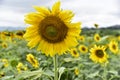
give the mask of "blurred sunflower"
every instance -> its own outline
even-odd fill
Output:
[[[28,54],[26,60],[27,58],[27,61],[31,63],[33,67],[38,68],[39,66],[39,62],[38,62],[36,58],[35,60],[35,58],[32,54]]]
[[[107,55],[105,51],[105,47],[103,46],[99,47],[101,46],[96,46],[95,44],[94,48],[91,48],[90,50],[91,54],[90,55],[90,59],[97,63],[97,62],[102,63],[107,62],[108,55]]]
[[[5,73],[4,72],[0,72],[0,78],[4,77],[5,75]]]
[[[80,37],[76,38],[82,42],[86,41],[85,40],[85,37],[83,36],[78,36]]]
[[[10,32],[4,32],[4,35],[8,37],[10,36]]]
[[[118,41],[120,41],[120,35],[116,38],[118,38]]]
[[[76,67],[74,71],[75,75],[78,75],[79,73],[79,69],[77,68]]]
[[[23,66],[23,63],[19,62],[17,66],[16,65],[17,69],[17,70],[20,74],[22,72],[20,71],[24,71],[28,69],[27,68],[24,64]]]
[[[71,55],[76,58],[80,57],[79,56],[79,54],[76,48],[72,48],[70,51]]]
[[[15,37],[19,39],[23,39],[24,32],[22,31],[17,31],[15,35]]]
[[[4,67],[8,67],[8,61],[9,60],[5,59],[0,60],[4,63]]]
[[[26,34],[25,32],[24,38],[28,41],[29,41],[28,45],[31,49],[32,48],[38,45],[37,51],[38,50],[40,50],[48,56],[49,54],[52,57],[57,54],[61,55],[62,54],[70,48],[77,45],[77,42],[76,37],[79,36],[80,31],[80,27],[81,23],[79,22],[75,23],[71,23],[71,19],[73,18],[74,14],[69,10],[64,10],[60,9],[60,0],[53,5],[52,10],[49,9],[45,7],[41,7],[35,6],[34,7],[37,11],[38,12],[29,13],[29,14],[25,16],[25,22],[29,24],[31,24],[31,26],[26,29]]]
[[[11,43],[13,40],[13,39],[15,36],[13,32],[10,33],[10,37]]]
[[[110,51],[114,53],[115,54],[117,54],[119,50],[118,47],[118,42],[114,41],[110,41],[109,46]]]
[[[5,32],[0,32],[0,36],[1,40],[5,41],[6,39],[6,37]]]
[[[95,23],[94,25],[97,29],[99,26],[99,25]]]
[[[9,45],[5,42],[3,42],[2,45],[3,48],[7,48],[8,46]]]
[[[77,48],[79,49],[81,53],[87,53],[88,52],[88,48],[84,45],[81,45]]]
[[[100,35],[96,33],[94,36],[94,40],[97,42],[100,41]]]

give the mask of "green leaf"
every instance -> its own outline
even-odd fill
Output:
[[[10,75],[12,76],[7,76],[0,78],[0,80],[13,80],[14,75]]]
[[[60,67],[59,70],[59,74],[62,74],[66,68],[64,67]]]
[[[99,71],[95,72],[91,74],[88,75],[89,78],[92,78],[98,75]]]
[[[35,71],[25,71],[19,74],[18,76],[16,76],[15,80],[19,80],[19,79],[24,78],[24,79],[29,77],[38,76],[38,77],[34,77],[37,78],[41,76],[43,72],[42,69],[40,69]],[[38,76],[39,75],[39,76]]]
[[[81,59],[79,58],[65,58],[64,61],[66,62],[77,61]]]
[[[118,75],[118,72],[114,70],[112,70],[107,72],[111,73],[115,75]]]

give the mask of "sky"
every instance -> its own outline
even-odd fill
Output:
[[[68,9],[68,10],[72,10],[75,14],[74,19],[73,17],[73,22],[82,22],[82,27],[93,27],[94,23],[96,23],[100,25],[100,27],[104,27],[114,25],[120,25],[120,0],[60,0],[61,2],[61,8],[65,10]],[[10,26],[14,27],[18,26],[20,27],[24,27],[28,26],[24,23],[24,17],[27,13],[31,12],[35,12],[33,6],[37,5],[38,6],[43,6],[50,7],[51,9],[52,5],[58,0],[0,0],[0,26]]]

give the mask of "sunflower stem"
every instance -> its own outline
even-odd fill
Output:
[[[57,57],[57,55],[55,55],[54,58],[54,80],[58,80],[58,73],[57,66],[58,68],[57,60],[58,62]]]
[[[106,73],[107,75],[106,70],[106,66],[107,66],[105,62],[104,64],[104,69],[103,76],[103,80],[107,80],[107,76]]]

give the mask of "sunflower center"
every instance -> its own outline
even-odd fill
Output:
[[[39,26],[39,30],[38,30],[40,35],[41,35],[44,40],[50,43],[57,43],[62,41],[66,38],[68,30],[68,28],[60,18],[55,16],[47,16],[46,18],[42,20]]]
[[[52,26],[48,26],[46,29],[46,31],[45,31],[47,35],[51,37],[55,37],[57,34],[57,29],[56,28]]]
[[[101,58],[105,55],[104,54],[102,50],[97,50],[95,54],[96,54],[97,57]]]
[[[100,39],[97,35],[96,39],[99,40]]]
[[[30,57],[30,60],[32,64],[35,64],[35,62],[34,58]]]
[[[86,51],[85,47],[82,47],[82,50],[85,51]]]
[[[114,45],[111,47],[115,50],[116,50],[116,46]]]
[[[76,55],[77,55],[77,53],[74,49],[73,51],[73,54]]]

